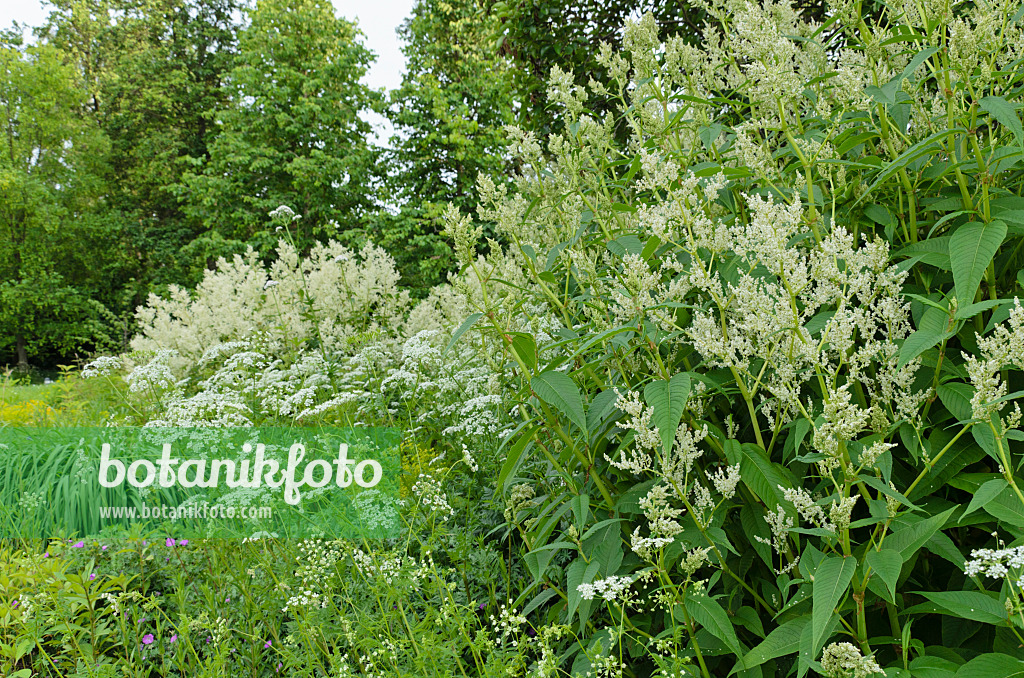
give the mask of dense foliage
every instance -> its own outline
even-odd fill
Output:
[[[545,89],[562,131],[546,136],[506,127],[511,183],[498,167],[477,181],[475,216],[450,204],[443,215],[458,271],[418,301],[401,288],[395,258],[371,243],[355,249],[333,240],[305,249],[304,216],[283,205],[272,212],[277,256],[266,262],[257,250],[219,259],[194,290],[176,286],[138,310],[133,350],[88,364],[80,384],[106,405],[95,423],[122,425],[386,424],[406,431],[404,536],[388,542],[145,543],[144,535],[116,535],[3,554],[6,584],[3,669],[10,673],[128,675],[651,676],[1003,677],[1024,671],[1024,453],[1020,401],[1024,394],[1024,128],[1024,7],[1018,2],[895,4],[872,16],[859,2],[838,1],[828,13],[803,15],[787,3],[699,2],[707,18],[698,47],[689,35],[663,38],[652,14],[624,26],[620,51],[604,43],[595,56],[607,77],[581,87],[578,76],[555,66]],[[25,404],[17,416],[58,417],[67,404],[54,402],[54,413]]]

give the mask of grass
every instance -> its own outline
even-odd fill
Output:
[[[95,380],[85,381],[74,372],[66,371],[59,378],[49,384],[32,384],[9,373],[0,372],[0,427],[9,426],[104,426],[110,419],[110,413],[115,410],[116,395],[107,385]]]

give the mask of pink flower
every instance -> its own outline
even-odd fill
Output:
[[[103,551],[107,550],[108,546],[107,545],[103,545],[102,548]]]
[[[84,541],[80,541],[74,544],[73,543],[73,548],[84,548],[85,544],[84,545]]]
[[[89,579],[91,580],[95,580],[97,574],[93,573],[89,575]]]
[[[155,640],[154,634],[146,634],[142,639],[142,643],[145,645],[151,645]]]
[[[272,644],[270,640],[267,640],[265,643],[264,648],[270,648]]]
[[[189,543],[187,539],[183,539],[178,541],[178,545],[184,546],[188,544]]]
[[[172,537],[168,537],[165,542],[166,547],[174,547],[175,545],[175,541]]]
[[[175,643],[178,637],[177,634],[174,634],[170,637],[169,642],[171,643]]]

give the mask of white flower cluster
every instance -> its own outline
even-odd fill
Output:
[[[83,378],[89,378],[112,375],[120,371],[124,367],[122,359],[118,357],[108,356],[102,356],[85,365],[81,373]]]
[[[605,579],[595,581],[591,583],[584,583],[577,586],[577,590],[584,600],[593,600],[597,595],[607,601],[613,602],[621,598],[628,590],[634,580],[631,576],[617,576],[613,575]]]
[[[1009,578],[1020,579],[1024,565],[1024,546],[1001,549],[980,549],[972,550],[970,560],[965,561],[965,575],[973,577],[985,575],[990,578],[999,579]],[[1022,585],[1019,581],[1017,585]]]
[[[1003,368],[1012,365],[1024,370],[1024,307],[1021,306],[1019,298],[1015,298],[1008,320],[996,326],[988,336],[978,338],[978,354],[963,353],[968,374],[975,391],[972,400],[972,416],[983,421],[988,421],[992,414],[1000,412],[1006,403],[995,403],[1007,393],[1007,386],[1000,373]],[[1019,410],[1015,410],[1007,421],[1003,422],[1004,430],[1019,427],[1021,418]]]
[[[879,666],[873,657],[864,657],[859,649],[851,643],[844,642],[842,643],[834,643],[825,648],[820,662],[824,675],[830,678],[868,678],[875,675],[884,675],[885,671]]]
[[[412,492],[418,499],[420,503],[432,512],[436,512],[444,521],[448,521],[454,515],[454,511],[448,501],[447,496],[440,482],[428,473],[421,473],[412,487]]]

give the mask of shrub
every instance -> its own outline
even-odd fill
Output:
[[[1024,611],[1018,550],[1024,501],[1015,472],[1021,461],[1022,310],[1019,303],[1022,233],[1020,3],[893,5],[878,18],[863,17],[856,3],[839,3],[825,25],[806,21],[787,3],[701,2],[715,21],[705,28],[703,50],[674,38],[660,45],[650,16],[625,28],[623,54],[602,47],[600,58],[613,80],[579,89],[570,74],[552,71],[548,98],[564,115],[565,131],[542,144],[530,134],[511,129],[512,150],[523,170],[512,193],[482,177],[480,219],[494,223],[509,245],[500,261],[518,261],[522,279],[511,282],[473,254],[479,232],[467,215],[449,214],[449,230],[465,277],[478,280],[476,330],[504,355],[521,425],[507,441],[499,478],[533,583],[513,603],[536,614],[537,624],[564,623],[576,634],[545,674],[723,675],[742,670],[756,674],[849,676],[933,670],[942,675],[989,675],[1020,664]],[[588,113],[590,96],[617,98],[618,114],[599,119]],[[525,328],[523,314],[559,320],[543,337]],[[626,145],[617,145],[615,129],[628,130]]]
[[[164,351],[129,376],[140,422],[220,422],[231,412],[249,422],[385,421],[411,431],[410,449],[438,451],[432,461],[415,460],[407,541],[359,552],[328,545],[364,576],[344,600],[372,594],[379,609],[339,607],[339,579],[319,594],[337,609],[286,622],[308,647],[336,619],[371,630],[355,651],[396,675],[420,674],[432,665],[469,674],[616,675],[1008,675],[1021,670],[1024,625],[1020,407],[1023,378],[1022,241],[1021,4],[897,4],[866,18],[856,3],[838,2],[824,25],[806,21],[789,4],[707,1],[703,49],[674,38],[661,45],[650,16],[625,28],[622,53],[598,52],[612,80],[582,89],[556,68],[548,92],[566,127],[545,143],[513,127],[510,148],[522,170],[512,190],[481,177],[479,219],[496,225],[499,238],[479,257],[482,228],[452,208],[445,216],[461,272],[412,310],[392,295],[370,305],[318,302],[304,284],[333,258],[304,269],[284,247],[278,276],[242,258],[209,277],[198,293],[150,303],[148,334],[136,347]],[[470,604],[479,598],[464,569],[475,549],[451,527],[461,519],[483,548],[502,550],[501,587],[490,595],[503,611],[478,628]],[[403,594],[432,557],[462,573],[464,597],[446,600],[459,577],[415,591],[416,623],[405,612]],[[589,112],[591,98],[618,100],[618,111],[600,118]],[[269,278],[280,283],[282,309],[265,292]],[[215,318],[220,309],[238,309],[246,323]],[[338,656],[333,645],[318,645],[316,662]],[[375,303],[390,309],[380,322],[366,322]],[[493,485],[495,502],[476,515]],[[469,415],[487,426],[465,427]]]

